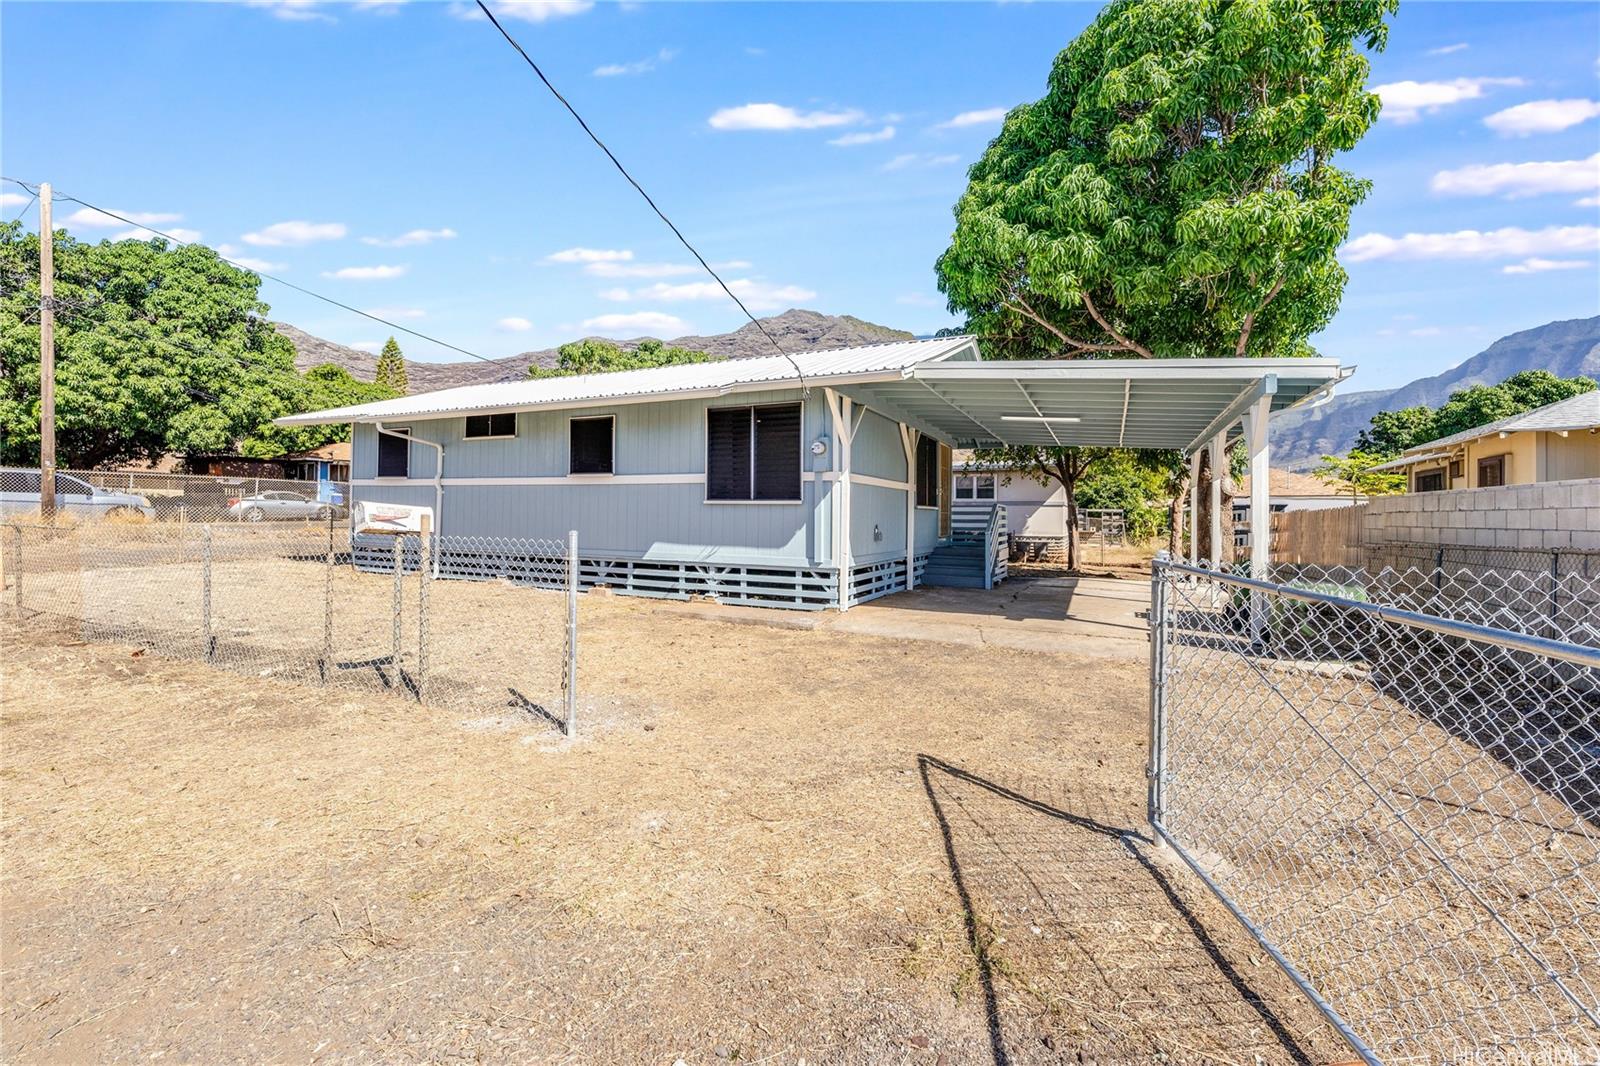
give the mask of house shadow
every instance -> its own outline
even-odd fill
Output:
[[[1143,636],[1149,628],[1141,613],[1148,608],[1148,583],[1118,581],[1069,572],[1062,568],[1037,568],[1012,575],[991,590],[923,585],[910,592],[898,593],[875,602],[885,608],[950,615],[970,620],[1047,621],[1069,623],[1115,635]]]
[[[1307,1063],[1338,1055],[1343,1046],[1242,929],[1179,871],[1151,858],[1151,841],[1131,826],[1129,803],[1071,784],[1016,790],[926,754],[917,756],[922,784],[939,828],[949,873],[960,904],[971,961],[970,985],[985,1014],[990,1055],[995,1065],[1065,1061],[1241,1061]]]

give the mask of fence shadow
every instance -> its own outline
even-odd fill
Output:
[[[1246,977],[1237,961],[1250,957],[1241,931],[1227,950],[1186,904],[1165,871],[1133,845],[1150,841],[1109,808],[1108,796],[1067,789],[1061,798],[1045,802],[923,753],[917,759],[921,781],[940,831],[949,873],[960,903],[978,993],[985,1013],[990,1051],[995,1066],[1093,1057],[1102,1061],[1248,1059],[1309,1063],[1314,1049],[1295,1034],[1317,1034],[1333,1049],[1319,1020],[1272,968]],[[1270,981],[1276,994],[1271,1002],[1258,986]]]

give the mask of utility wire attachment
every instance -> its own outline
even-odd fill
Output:
[[[803,391],[808,391],[804,373],[799,365],[752,313],[633,176],[569,101],[554,85],[528,53],[505,28],[483,0],[476,0],[477,5],[501,35],[523,59],[549,91],[571,115],[587,135],[695,259],[772,345],[796,370]]]

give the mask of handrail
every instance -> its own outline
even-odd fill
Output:
[[[1002,513],[1001,504],[995,503],[991,508],[985,534],[985,564],[984,589],[993,588],[996,564],[999,520]]]

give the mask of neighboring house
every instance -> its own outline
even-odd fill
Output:
[[[1370,469],[1399,471],[1405,473],[1407,491],[1415,493],[1453,489],[1491,487],[1600,477],[1600,391],[1593,391],[1408,449],[1398,458]]]
[[[1064,487],[1053,479],[1045,485],[1019,469],[977,462],[966,453],[957,453],[953,492],[956,508],[961,509],[978,504],[999,504],[1004,507],[1011,545],[1022,555],[1028,557],[1064,557],[1066,545],[1066,495]]]
[[[351,444],[347,442],[335,442],[304,452],[279,457],[288,479],[317,483],[316,500],[325,503],[343,503],[344,487],[351,477]]]
[[[1277,514],[1292,511],[1327,509],[1365,502],[1366,495],[1352,493],[1313,475],[1273,468],[1268,473],[1268,499],[1271,512]],[[1239,483],[1232,505],[1235,545],[1247,545],[1251,521],[1251,479],[1247,474]]]

